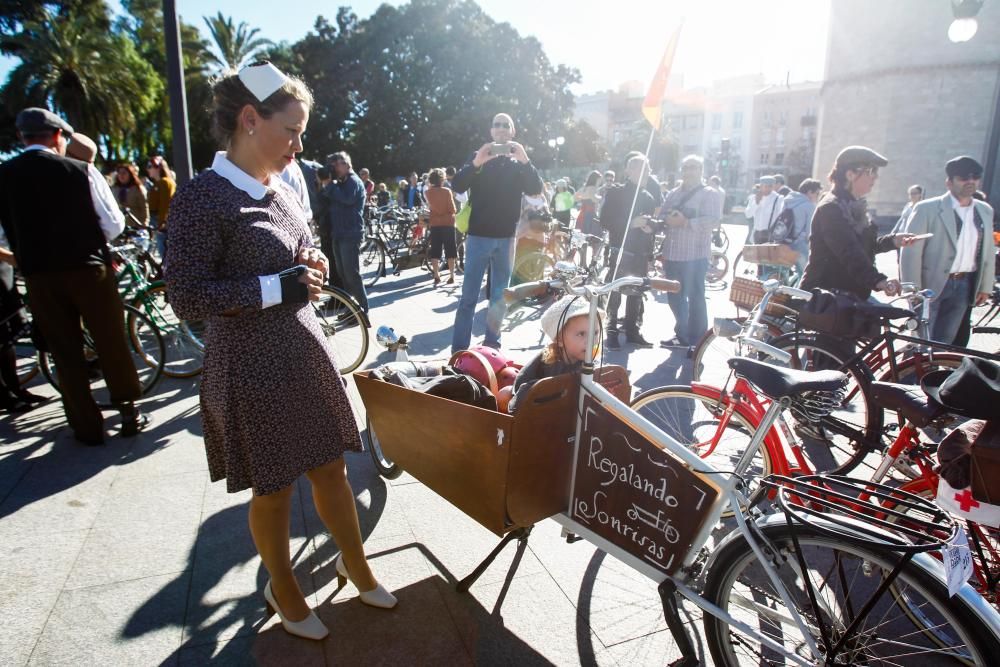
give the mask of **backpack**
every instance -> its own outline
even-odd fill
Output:
[[[881,328],[881,320],[866,309],[865,303],[850,293],[813,288],[811,300],[804,302],[793,300],[790,307],[798,311],[797,322],[798,328],[830,334],[837,337],[851,339],[864,338],[869,339],[879,335]]]
[[[770,225],[768,231],[768,238],[770,243],[778,243],[789,244],[797,240],[797,236],[793,238],[791,235],[794,228],[794,214],[792,210],[786,207],[774,219]]]

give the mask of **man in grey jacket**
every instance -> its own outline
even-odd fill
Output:
[[[797,192],[793,191],[781,201],[779,215],[786,210],[791,210],[793,217],[793,221],[784,242],[797,252],[796,271],[801,280],[808,259],[809,243],[812,217],[822,191],[822,185],[818,180],[809,178],[802,181]]]
[[[992,236],[993,209],[985,202],[976,200],[972,197],[978,188],[983,170],[976,160],[966,155],[951,159],[946,165],[948,193],[916,203],[906,226],[906,232],[917,235],[930,234],[934,236],[902,249],[900,257],[900,281],[914,283],[918,289],[930,288],[936,294],[930,306],[930,339],[948,344],[952,343],[970,304],[980,305],[988,299],[993,283],[995,245]]]

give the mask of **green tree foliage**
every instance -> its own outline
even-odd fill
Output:
[[[109,153],[116,158],[125,155],[134,138],[137,117],[150,112],[162,94],[162,82],[150,65],[140,55],[131,39],[123,33],[110,30],[107,11],[60,11],[44,7],[38,18],[27,20],[20,25],[20,30],[5,40],[22,62],[14,68],[0,95],[0,100],[9,111],[33,105],[50,107],[62,113],[75,128],[93,137],[102,137]]]
[[[261,31],[257,28],[250,28],[246,22],[240,22],[237,26],[231,17],[225,17],[220,11],[215,17],[203,17],[219,54],[212,54],[212,58],[219,68],[225,70],[235,70],[258,53],[258,51],[273,44],[270,40],[255,36]]]
[[[418,165],[462,164],[476,147],[489,140],[488,126],[494,114],[504,110],[514,116],[518,138],[531,150],[540,150],[548,137],[559,133],[569,119],[573,100],[568,86],[580,79],[576,70],[551,64],[537,39],[521,37],[511,25],[494,21],[476,3],[469,0],[414,0],[397,8],[383,4],[373,15],[340,36],[350,45],[349,77],[357,66],[360,79],[356,95],[352,96],[353,110],[346,115],[341,135],[364,163],[378,173],[403,173]],[[333,68],[344,66],[344,62],[328,64]],[[334,147],[321,145],[323,151]]]

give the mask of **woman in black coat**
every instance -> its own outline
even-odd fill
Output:
[[[890,279],[875,268],[875,255],[913,243],[913,235],[904,233],[892,234],[879,237],[876,225],[868,220],[865,196],[871,191],[878,176],[878,169],[887,165],[887,159],[867,147],[852,146],[840,151],[829,177],[834,189],[822,198],[814,214],[809,242],[809,258],[800,286],[804,289],[819,288],[849,292],[863,300],[869,299],[872,291],[881,291],[890,297],[900,294],[900,282],[895,279]]]

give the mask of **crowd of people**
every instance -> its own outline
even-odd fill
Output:
[[[311,481],[316,510],[342,551],[335,564],[337,575],[354,581],[365,604],[390,609],[397,599],[377,581],[366,560],[343,453],[362,449],[355,419],[332,352],[309,305],[333,279],[369,310],[358,263],[366,207],[392,204],[392,193],[342,151],[331,154],[318,169],[297,160],[312,106],[312,95],[302,82],[261,61],[219,80],[214,87],[213,127],[221,147],[211,167],[178,190],[164,157],[151,156],[143,179],[134,164],[117,165],[109,182],[88,160],[66,158],[69,147],[93,154],[92,144],[56,115],[43,109],[25,109],[16,117],[24,153],[0,165],[0,221],[11,251],[0,252],[0,260],[25,276],[35,324],[57,364],[66,417],[77,439],[89,445],[104,442],[103,418],[89,391],[88,364],[82,353],[81,319],[93,338],[114,404],[122,414],[121,435],[135,435],[149,420],[135,405],[141,391],[125,338],[122,307],[107,246],[132,217],[135,225],[156,230],[171,306],[180,318],[210,322],[199,400],[210,475],[233,492],[252,488],[249,531],[270,577],[262,593],[289,633],[319,640],[329,631],[309,607],[292,571],[289,554],[289,514],[294,483],[303,475]],[[705,286],[714,232],[722,222],[725,195],[719,177],[705,175],[705,161],[695,154],[682,158],[678,183],[659,183],[642,152],[626,155],[623,173],[591,171],[577,190],[567,178],[547,185],[517,137],[514,117],[498,112],[483,133],[489,137],[460,167],[434,168],[399,181],[394,203],[406,209],[427,208],[434,285],[440,284],[441,253],[455,283],[458,215],[466,216],[464,274],[450,343],[453,352],[468,349],[476,333],[488,347],[500,348],[505,299],[518,247],[535,243],[540,210],[586,233],[607,234],[607,278],[648,275],[653,256],[659,259],[663,274],[682,286],[667,298],[675,329],[660,345],[685,348],[694,345],[708,327]],[[800,287],[841,290],[866,300],[875,291],[898,295],[901,281],[878,272],[874,254],[899,249],[900,280],[935,290],[930,329],[935,340],[954,342],[971,305],[984,301],[993,287],[993,210],[976,196],[983,169],[972,157],[957,157],[944,165],[946,194],[925,200],[915,187],[896,230],[882,237],[868,216],[865,199],[888,160],[870,148],[851,146],[840,152],[829,175],[830,189],[810,177],[791,190],[780,175],[762,177],[746,208],[752,242],[784,242],[799,254]],[[587,324],[580,302],[563,298],[543,315],[541,325],[551,344],[526,368],[516,387],[577,367],[594,352],[586,348]],[[606,330],[605,347],[618,350],[622,333],[629,346],[653,347],[643,334],[643,304],[640,296],[612,294],[597,322]],[[8,354],[13,326],[6,326],[0,372],[9,400],[30,405],[36,398],[11,385]],[[20,310],[9,275],[0,274],[5,316]],[[484,332],[473,332],[474,316],[485,279],[488,305]],[[317,227],[322,247],[316,249],[310,222]]]

